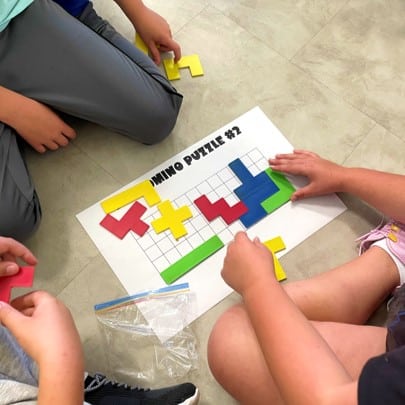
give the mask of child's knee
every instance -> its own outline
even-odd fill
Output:
[[[154,108],[150,109],[150,113],[145,115],[148,117],[149,123],[147,124],[148,128],[144,133],[142,142],[150,145],[158,143],[162,141],[170,135],[176,123],[180,109],[182,100],[182,96],[170,95],[170,99],[169,102],[157,102],[157,104]]]
[[[170,94],[166,93],[160,97],[145,99],[141,106],[138,102],[131,114],[126,114],[124,121],[124,127],[121,132],[130,137],[144,144],[149,145],[155,144],[160,142],[170,135],[176,123],[182,102],[182,96],[179,94]]]
[[[210,334],[207,346],[207,360],[209,368],[212,374],[218,382],[222,383],[225,378],[226,372],[226,368],[225,364],[227,359],[224,359],[227,353],[226,339],[225,338],[223,325],[221,321],[216,323],[216,324]]]
[[[40,224],[41,218],[41,212],[38,201],[34,201],[23,208],[11,207],[7,210],[2,211],[0,214],[0,235],[13,238],[20,241],[24,241],[34,234]]]
[[[241,321],[245,319],[244,311],[240,305],[235,305],[224,312],[216,322],[209,336],[207,347],[207,358],[210,369],[214,376],[219,380],[221,379],[224,372],[229,367],[229,363],[235,357],[235,353],[239,352],[239,340],[242,336],[241,331]]]
[[[177,121],[178,111],[171,110],[171,111],[165,110],[167,111],[162,111],[154,116],[151,123],[151,131],[145,143],[150,144],[154,144],[158,143],[162,141],[170,135]]]

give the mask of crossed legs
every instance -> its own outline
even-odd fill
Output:
[[[366,253],[348,263],[309,279],[291,283],[285,285],[286,291],[331,347],[353,378],[357,379],[367,359],[385,352],[386,328],[363,325],[399,282],[399,275],[395,264],[389,255],[378,247],[371,247]],[[242,303],[227,310],[219,319],[213,329],[208,344],[208,360],[212,373],[218,381],[231,395],[244,404],[283,404],[282,399],[272,379],[270,371],[265,362],[254,332]],[[283,310],[275,305],[276,309],[282,317]]]
[[[3,80],[3,86],[49,106],[56,110],[106,127],[146,144],[156,143],[168,136],[175,124],[182,101],[182,97],[149,58],[122,36],[106,21],[99,17],[90,3],[78,19],[72,17],[51,0],[37,0],[22,13],[10,22],[9,26],[0,34],[0,76]]]
[[[175,124],[183,98],[166,79],[150,59],[123,37],[110,25],[96,14],[90,3],[78,20],[68,14],[52,0],[37,0],[11,22],[7,28],[0,33],[0,74],[2,86],[40,102],[58,111],[101,125],[146,144],[156,143],[168,136]],[[32,181],[17,143],[19,136],[13,128],[0,122],[0,234],[23,241],[37,229],[41,218],[40,205]]]

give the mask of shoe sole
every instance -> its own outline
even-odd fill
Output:
[[[199,391],[197,387],[195,393],[192,397],[189,398],[185,401],[178,405],[194,405],[198,404],[199,398]]]

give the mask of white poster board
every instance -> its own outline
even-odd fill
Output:
[[[268,168],[268,159],[278,153],[292,153],[293,147],[265,115],[260,108],[256,107],[135,180],[113,194],[118,194],[149,179],[163,202],[168,200],[175,208],[188,206],[193,216],[182,224],[187,231],[186,235],[176,239],[170,230],[156,233],[151,223],[161,216],[157,205],[151,206],[142,198],[138,200],[147,209],[140,219],[150,227],[142,237],[130,230],[122,240],[100,225],[106,214],[101,205],[109,196],[86,209],[76,216],[130,295],[143,291],[167,286],[160,273],[194,250],[213,235],[218,235],[224,246],[172,283],[188,283],[197,298],[197,317],[207,311],[230,293],[231,289],[225,284],[220,275],[227,244],[238,230],[246,230],[251,237],[258,236],[264,241],[281,236],[287,248],[276,256],[282,256],[344,211],[346,207],[336,195],[332,195],[308,199],[295,203],[288,202],[247,228],[240,219],[228,225],[221,217],[208,221],[193,202],[200,196],[205,195],[212,203],[223,197],[231,207],[240,201],[233,191],[243,184],[230,168],[230,163],[236,161],[242,170],[247,170],[253,179]],[[306,179],[295,177],[286,177],[296,189],[306,184]],[[118,221],[125,214],[131,203],[111,213]]]

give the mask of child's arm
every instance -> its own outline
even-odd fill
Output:
[[[165,19],[155,12],[144,5],[142,0],[115,0],[116,2],[123,11],[134,26],[136,31],[142,38],[152,54],[152,58],[157,65],[161,62],[160,52],[164,52],[173,51],[176,63],[181,57],[181,49],[178,43],[173,40],[169,25]]]
[[[269,160],[271,168],[288,174],[308,176],[310,184],[294,192],[292,200],[335,192],[345,192],[355,195],[387,216],[401,222],[405,222],[405,176],[362,168],[348,168],[323,159],[316,154],[308,151],[298,150],[291,154],[281,154]]]
[[[357,382],[353,381],[330,347],[284,291],[274,276],[273,259],[270,253],[258,240],[251,242],[245,233],[238,233],[234,241],[229,245],[222,272],[222,276],[228,284],[242,295],[245,307],[269,369],[285,403],[294,405],[325,404],[340,404],[353,405],[357,403]]]
[[[0,121],[15,129],[18,134],[22,137],[38,152],[43,153],[48,149],[53,150],[57,149],[61,146],[66,146],[70,140],[75,138],[76,134],[73,128],[69,126],[53,111],[47,106],[4,87],[0,86]]]
[[[36,361],[39,367],[39,384],[38,405],[82,405],[84,394],[84,371],[82,347],[79,336],[69,311],[60,301],[43,291],[37,291],[18,298],[12,301],[11,305],[0,302],[0,322],[10,330],[24,350]]]

